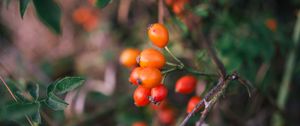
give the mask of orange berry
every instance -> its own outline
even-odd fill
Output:
[[[197,81],[197,80],[194,76],[190,75],[186,75],[182,77],[178,80],[177,81],[175,87],[175,91],[179,93],[186,94],[192,93],[195,89],[195,88]]]
[[[134,92],[133,96],[134,102],[135,105],[139,107],[144,106],[146,106],[150,102],[148,98],[150,96],[151,92],[151,90],[147,88],[141,87],[143,86],[138,86]]]
[[[194,96],[189,100],[186,111],[188,113],[192,112],[192,111],[195,107],[201,100],[201,97],[197,96]],[[200,106],[199,110],[196,111],[198,111],[204,106]]]
[[[143,69],[141,67],[137,67],[133,69],[131,73],[129,78],[129,82],[133,84],[134,85],[138,85],[139,84],[138,80],[140,73],[139,72]]]
[[[96,5],[97,0],[88,0],[88,3],[93,6]]]
[[[181,0],[177,0],[179,1],[174,2],[172,7],[173,11],[176,15],[178,15],[182,14],[184,10],[185,2]]]
[[[74,21],[79,24],[81,24],[87,21],[92,15],[92,9],[91,9],[87,7],[81,7],[79,8],[74,11],[72,16]]]
[[[91,16],[90,17],[87,21],[83,23],[83,28],[87,31],[91,31],[95,29],[95,27],[96,29],[99,23],[98,17],[94,15],[93,15]]]
[[[147,123],[143,121],[138,121],[136,122],[135,122],[131,125],[134,126],[147,126]]]
[[[274,32],[275,30],[276,32],[277,27],[277,23],[275,19],[271,18],[272,19],[267,19],[265,23],[266,27],[270,30]]]
[[[171,6],[174,2],[174,0],[165,0],[166,5]]]
[[[139,59],[139,61],[138,61],[140,66],[143,67],[154,67],[160,69],[164,66],[166,62],[165,58],[161,52],[155,49],[151,48],[147,49],[146,49],[141,52]]]
[[[123,50],[121,53],[120,58],[119,60],[121,64],[127,67],[133,67],[137,65],[136,59],[137,57],[140,53],[141,52],[137,49],[130,48]]]
[[[145,67],[147,68],[143,68],[139,73],[140,74],[138,80],[143,87],[148,88],[149,88],[149,89],[154,87],[160,84],[162,79],[162,75],[160,71],[158,69],[151,67]]]
[[[165,47],[168,43],[169,39],[169,34],[167,29],[164,25],[159,23],[154,23],[156,24],[152,24],[148,29],[148,36],[150,40],[151,40],[153,44],[160,48],[161,48]]]

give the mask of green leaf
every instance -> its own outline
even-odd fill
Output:
[[[41,122],[40,108],[40,103],[38,107],[39,109],[31,116],[32,118],[33,123],[40,124]]]
[[[39,103],[15,103],[6,107],[5,108],[4,112],[6,116],[5,117],[9,119],[13,118],[14,119],[18,119],[22,118],[26,115],[30,115],[33,114],[38,111],[39,107]]]
[[[35,101],[38,100],[39,96],[39,85],[37,84],[29,84],[27,87],[27,89],[29,92],[31,96],[32,96]]]
[[[27,8],[28,4],[30,1],[31,0],[20,0],[19,4],[20,2],[19,9],[21,17],[22,19],[24,15]]]
[[[55,0],[33,0],[34,5],[38,16],[40,20],[52,30],[56,33],[59,34],[61,33],[60,24],[61,14],[61,10],[59,6],[53,1]]]
[[[16,90],[15,95],[19,101],[20,100],[22,102],[31,102],[23,96],[22,92],[18,91],[17,92]]]
[[[102,8],[106,7],[109,3],[111,3],[112,0],[97,0],[96,5],[97,7]]]
[[[80,86],[84,83],[84,78],[80,77],[66,77],[60,80],[55,83],[54,84],[56,85],[55,90],[56,93],[61,94],[65,93],[74,89]]]
[[[48,107],[56,111],[61,110],[63,110],[67,107],[68,103],[67,103],[63,100],[56,96],[52,93],[51,92],[45,102]]]

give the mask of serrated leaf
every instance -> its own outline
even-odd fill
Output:
[[[33,97],[34,101],[38,100],[39,96],[39,85],[37,84],[29,84],[27,87],[27,89],[32,97]]]
[[[45,102],[48,107],[56,111],[60,110],[64,110],[68,105],[68,103],[67,103],[63,100],[56,96],[52,93],[51,92]]]
[[[20,11],[21,18],[23,18],[24,15],[28,5],[30,1],[31,0],[20,0],[19,5],[20,3],[19,7],[19,11]]]
[[[39,107],[39,104],[37,103],[15,103],[6,107],[5,108],[4,113],[6,113],[6,116],[4,117],[9,118],[18,119],[22,118],[26,115],[30,115],[38,111]]]
[[[66,77],[60,80],[53,84],[56,85],[55,90],[56,93],[61,94],[65,93],[74,89],[80,86],[84,83],[84,78],[80,77]]]
[[[103,8],[107,6],[112,0],[97,0],[96,2],[96,6],[100,8]]]
[[[59,34],[61,33],[60,23],[61,15],[61,10],[57,3],[54,2],[54,0],[33,0],[34,5],[38,16],[40,20],[52,30],[56,33]]]

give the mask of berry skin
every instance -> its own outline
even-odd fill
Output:
[[[136,59],[137,57],[140,53],[141,52],[137,49],[130,48],[123,50],[121,53],[120,58],[119,60],[121,64],[125,66],[131,68],[129,67],[133,67],[137,65]]]
[[[168,91],[166,87],[162,84],[159,85],[151,89],[151,102],[156,103],[160,102],[166,98],[167,96]]]
[[[197,104],[201,101],[201,98],[198,96],[194,96],[189,100],[186,111],[188,113],[192,112],[192,111]],[[200,109],[204,106],[200,106],[199,110]],[[199,111],[198,109],[197,111]]]
[[[166,109],[159,110],[158,113],[158,118],[160,122],[166,125],[168,125],[172,124],[175,120],[175,113],[173,109],[169,108],[164,108]]]
[[[158,69],[151,67],[145,67],[147,68],[143,68],[139,73],[139,76],[138,81],[141,85],[142,86],[146,88],[150,88],[149,89],[154,87],[160,84],[162,79],[162,75],[160,71]]]
[[[143,50],[140,54],[139,61],[139,65],[142,67],[154,67],[160,69],[164,66],[166,62],[165,58],[161,52],[155,49],[151,48]]]
[[[194,76],[190,75],[186,75],[182,77],[178,80],[177,81],[175,87],[175,91],[179,93],[186,94],[192,93],[195,89],[195,88],[197,81],[197,80]]]
[[[169,34],[167,29],[164,25],[159,23],[154,23],[156,24],[152,24],[149,28],[148,26],[148,36],[150,40],[151,40],[154,45],[160,48],[164,48],[168,43],[169,39]]]
[[[131,73],[129,78],[129,82],[133,84],[134,85],[138,85],[139,84],[138,79],[140,74],[138,73],[143,69],[141,67],[137,67],[133,69]]]
[[[135,122],[131,125],[134,126],[147,126],[146,122],[142,121],[138,121],[136,122]]]
[[[150,102],[148,98],[150,96],[151,92],[151,90],[147,88],[141,87],[143,86],[138,86],[134,92],[133,97],[135,105],[138,107],[146,106]]]

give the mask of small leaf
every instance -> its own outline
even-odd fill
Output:
[[[97,0],[96,5],[97,7],[102,8],[106,7],[112,0]]]
[[[38,100],[39,96],[39,85],[37,84],[29,84],[27,87],[27,89],[29,92],[31,96],[32,96],[35,101]]]
[[[19,8],[20,14],[22,19],[24,15],[27,8],[28,4],[30,1],[31,0],[20,0],[20,2]]]
[[[32,116],[32,121],[37,124],[40,124],[41,122],[40,108],[40,104],[38,104],[39,106],[38,105],[38,110],[33,114],[32,114],[31,118]]]
[[[33,0],[34,5],[38,16],[40,20],[52,30],[54,30],[55,33],[59,34],[61,33],[60,24],[61,14],[61,10],[59,6],[53,1],[55,0]]]
[[[67,107],[68,103],[67,103],[63,100],[56,96],[52,93],[51,92],[45,102],[48,107],[56,111],[61,110],[63,110]]]
[[[56,85],[55,92],[59,94],[62,94],[72,90],[80,86],[84,83],[84,79],[81,77],[66,77],[60,80],[55,83],[54,84]]]
[[[11,105],[10,105],[6,107],[6,109],[4,110],[6,114],[6,116],[4,117],[9,118],[18,119],[22,118],[26,115],[30,115],[38,111],[39,107],[39,103],[16,103]]]

